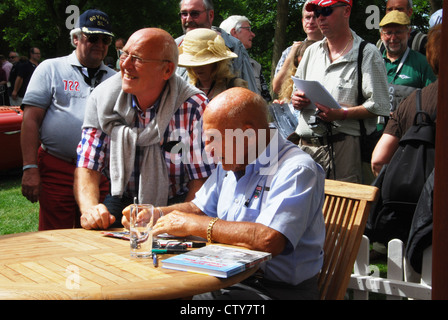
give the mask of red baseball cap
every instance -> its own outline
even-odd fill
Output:
[[[352,4],[352,0],[312,0],[307,3],[305,9],[308,11],[314,11],[317,5],[318,6],[322,7],[326,7],[334,5],[338,3],[343,3],[349,5],[351,8]]]

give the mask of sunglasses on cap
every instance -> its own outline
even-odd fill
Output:
[[[334,10],[332,9],[339,7],[344,7],[347,5],[345,4],[339,4],[341,5],[337,5],[325,7],[316,7],[316,9],[314,11],[315,16],[317,19],[321,15],[325,17],[326,17],[330,16],[333,12]],[[317,9],[318,8],[320,9]]]
[[[110,36],[105,35],[89,34],[84,34],[83,32],[83,35],[87,40],[90,43],[95,43],[100,39],[101,39],[104,45],[110,45],[112,41],[112,37]]]
[[[197,19],[200,15],[206,11],[206,10],[201,11],[193,10],[189,12],[187,11],[181,11],[179,14],[180,17],[183,18],[187,18],[188,16],[188,15],[193,19]]]

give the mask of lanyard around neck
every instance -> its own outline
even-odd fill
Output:
[[[401,59],[397,69],[394,77],[390,83],[394,82],[398,76],[401,71],[401,70],[408,55],[410,51],[410,48],[408,47],[405,52]]]

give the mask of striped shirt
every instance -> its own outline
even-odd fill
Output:
[[[187,183],[191,180],[205,178],[211,175],[214,165],[204,151],[205,141],[202,137],[202,115],[208,103],[207,97],[202,94],[197,94],[186,101],[174,114],[165,132],[162,145],[170,180],[169,198],[188,193]],[[78,156],[77,167],[86,168],[97,171],[104,171],[108,177],[110,137],[100,129],[94,128],[83,128],[82,137],[77,149]],[[138,128],[144,128],[157,115],[158,103],[142,112],[134,96],[132,107],[137,109],[134,126]],[[126,195],[132,197],[137,196],[140,172],[139,168],[143,155],[143,149],[137,146],[134,169],[128,184]]]

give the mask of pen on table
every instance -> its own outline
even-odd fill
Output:
[[[153,254],[157,254],[172,253],[183,253],[188,251],[185,249],[174,249],[174,248],[154,249],[153,247],[152,252]]]
[[[157,268],[158,266],[158,258],[156,253],[154,253],[152,254],[153,260],[153,266]]]

